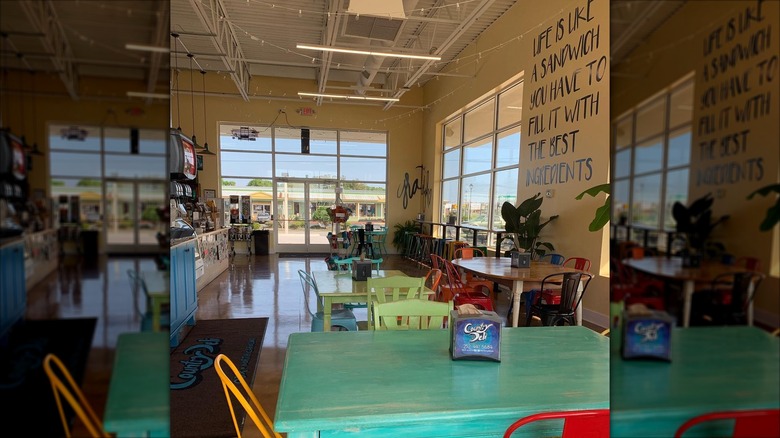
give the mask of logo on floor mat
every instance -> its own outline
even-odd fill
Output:
[[[170,389],[175,390],[188,389],[198,385],[203,378],[202,372],[212,367],[215,359],[220,352],[219,345],[223,344],[223,339],[217,338],[207,338],[205,339],[198,339],[198,344],[191,346],[184,350],[184,354],[190,355],[189,359],[179,361],[183,367],[176,377],[181,381],[177,382],[171,382]]]

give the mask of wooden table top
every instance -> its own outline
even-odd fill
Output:
[[[337,336],[320,333],[295,333],[290,335],[276,411],[275,429],[291,436],[306,436],[309,431],[328,430],[346,430],[375,437],[484,436],[500,436],[511,423],[525,415],[546,410],[562,410],[609,407],[609,339],[581,326],[531,327],[523,330],[502,328],[501,363],[481,361],[452,361],[449,352],[449,334],[448,330],[339,332]]]
[[[515,268],[511,267],[511,258],[477,257],[469,259],[453,259],[452,264],[482,276],[517,281],[515,280],[540,282],[547,275],[564,272],[580,272],[572,268],[567,268],[547,262],[539,261],[532,261],[529,268]]]
[[[169,334],[160,332],[120,333],[118,340],[115,359],[109,387],[104,416],[104,426],[107,431],[116,433],[120,436],[141,436],[145,432],[151,431],[156,432],[153,436],[164,436],[159,433],[169,433],[170,416],[169,399],[169,365],[170,361]]]
[[[707,261],[702,261],[700,267],[694,268],[687,268],[682,266],[682,258],[678,257],[655,256],[638,259],[628,259],[624,261],[625,265],[644,273],[672,280],[685,281],[707,282],[711,281],[718,275],[730,272],[745,271],[745,269],[740,267],[727,265],[719,262]]]
[[[320,295],[336,295],[367,294],[367,281],[357,281],[353,280],[351,272],[343,271],[313,271],[312,274],[316,282]],[[380,270],[378,273],[375,269],[372,273],[372,277],[408,276],[400,270]]]
[[[675,328],[672,333],[671,348],[671,363],[645,360],[622,360],[619,349],[621,334],[618,329],[611,333],[610,383],[611,387],[611,432],[613,436],[671,437],[679,426],[690,417],[710,411],[775,407],[780,406],[780,339],[758,328],[745,326]]]

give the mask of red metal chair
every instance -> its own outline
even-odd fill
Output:
[[[656,310],[666,310],[666,305],[664,291],[665,286],[663,281],[657,279],[649,278],[637,275],[627,266],[618,259],[613,257],[611,261],[611,277],[610,281],[611,295],[610,300],[614,302],[624,301],[626,306],[639,303]]]
[[[441,292],[439,301],[453,301],[456,307],[463,304],[472,304],[483,310],[492,311],[494,310],[493,302],[489,296],[489,290],[482,285],[475,287],[465,284],[462,280],[459,272],[457,268],[452,262],[441,257],[435,254],[431,254],[432,265],[444,273],[444,279],[440,287]]]
[[[549,420],[564,420],[562,438],[602,438],[609,437],[610,427],[610,409],[592,409],[590,410],[568,411],[546,412],[535,414],[522,418],[511,425],[504,433],[503,438],[509,438],[515,430],[522,426],[533,422]]]
[[[465,284],[479,290],[479,286],[483,286],[492,292],[494,289],[494,282],[489,280],[478,277],[469,272],[461,272],[461,277]],[[471,259],[475,257],[486,257],[486,255],[482,249],[470,247],[460,247],[455,250],[453,259],[457,258],[466,259]],[[495,299],[495,295],[491,294],[491,299]]]
[[[754,410],[741,410],[712,412],[693,417],[681,425],[677,430],[675,434],[675,438],[681,438],[687,430],[697,425],[722,420],[733,420],[733,427],[732,438],[775,438],[780,437],[780,409],[758,409]]]
[[[589,259],[581,257],[570,257],[564,261],[563,266],[589,272],[591,267],[591,262]]]

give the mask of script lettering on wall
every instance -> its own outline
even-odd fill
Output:
[[[765,1],[746,2],[702,39],[703,67],[697,74],[696,95],[697,114],[694,127],[696,134],[692,151],[694,159],[700,163],[691,179],[696,186],[718,186],[763,180],[766,176],[763,151],[777,152],[777,145],[769,148],[760,143],[765,140],[755,133],[756,129],[765,124],[778,123],[777,115],[772,115],[773,101],[779,97],[773,91],[780,64],[776,47],[772,47],[773,32],[777,32],[777,23],[767,18],[763,9]]]
[[[598,115],[607,113],[608,103],[608,81],[609,69],[608,55],[609,29],[606,17],[596,16],[597,5],[606,0],[585,0],[572,2],[570,7],[550,25],[544,26],[534,35],[531,51],[533,62],[530,78],[530,86],[526,87],[528,94],[523,153],[530,164],[526,167],[525,186],[541,186],[589,181],[594,175],[594,159],[583,149],[583,144],[596,137],[596,133],[602,124],[594,122]]]
[[[421,165],[416,167],[420,170],[420,178],[416,178],[413,182],[410,182],[410,176],[408,172],[405,173],[404,180],[399,186],[397,190],[397,197],[402,200],[403,209],[407,209],[409,200],[411,200],[418,191],[420,191],[422,199],[422,212],[425,212],[426,207],[430,206],[432,202],[432,190],[430,187],[429,171],[423,166]]]

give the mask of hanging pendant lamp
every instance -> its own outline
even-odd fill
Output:
[[[204,127],[204,135],[206,140],[204,144],[204,150],[199,152],[203,155],[216,155],[215,153],[210,151],[209,148],[207,138],[207,129],[206,110],[205,87],[205,79],[206,71],[202,70],[200,72],[202,76],[202,81],[203,85],[202,87],[203,105]]]
[[[195,129],[194,101],[194,91],[193,82],[192,78],[194,74],[192,67],[192,62],[194,55],[188,52],[187,56],[189,59],[190,86],[191,98],[191,105],[192,127],[192,133],[191,139],[195,149],[202,149],[202,146],[199,145],[196,138]]]
[[[179,34],[177,33],[171,33],[171,36],[174,37],[174,75],[175,85],[176,99],[177,117],[178,125],[176,129],[180,133],[182,132],[180,120],[181,112],[179,100],[179,75],[177,59],[178,59],[178,55],[177,51]]]
[[[33,104],[33,130],[36,134],[34,138],[37,138],[37,106],[36,101],[37,99],[35,83],[35,72],[31,72],[33,84],[33,98],[32,96]],[[30,153],[31,155],[42,156],[43,154],[39,149],[36,141],[34,139],[32,150]]]

